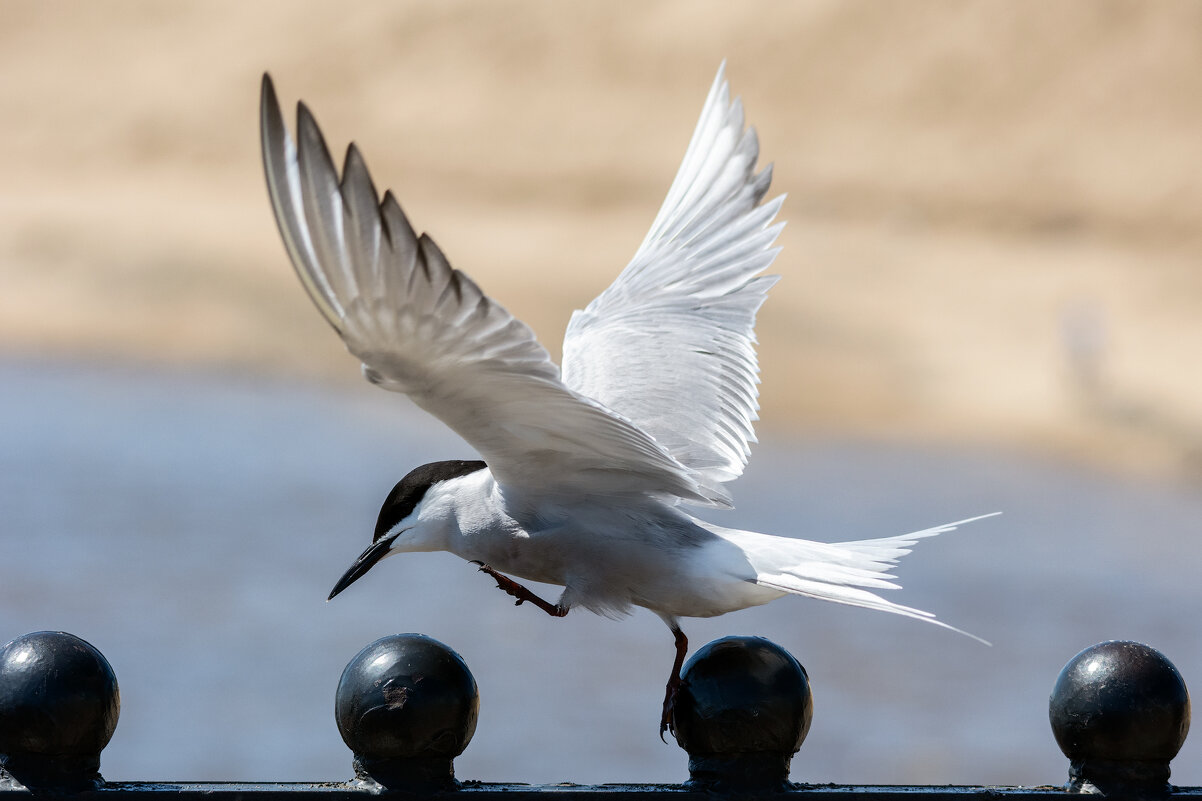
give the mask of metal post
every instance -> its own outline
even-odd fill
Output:
[[[791,760],[808,734],[812,716],[812,696],[806,671],[788,651],[764,638],[742,636],[719,639],[702,647],[682,669],[682,685],[673,707],[673,728],[678,743],[689,753],[690,785],[718,792],[778,792],[791,788],[788,778]]]
[[[67,633],[43,631],[20,636],[0,649],[0,786],[14,780],[29,788],[71,790],[99,787],[103,782],[99,772],[101,752],[111,738],[119,718],[120,700],[118,685],[112,668],[100,652],[86,641]]]
[[[426,791],[457,788],[452,760],[465,750],[475,731],[479,706],[477,683],[460,656],[441,642],[417,633],[383,637],[361,650],[344,669],[336,694],[336,721],[344,741],[354,754],[354,769],[358,781],[372,787],[393,790]]]
[[[1127,798],[1162,798],[1170,795],[1170,763],[1184,743],[1190,723],[1190,700],[1184,681],[1172,663],[1154,648],[1134,642],[1110,641],[1086,648],[1068,662],[1059,675],[1050,697],[1049,714],[1056,741],[1070,761],[1070,779],[1065,788],[1073,792],[1118,795]]]

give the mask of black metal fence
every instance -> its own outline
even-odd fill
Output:
[[[516,785],[457,780],[452,761],[466,749],[475,730],[479,696],[471,673],[457,653],[427,636],[411,634],[385,637],[365,647],[345,668],[336,692],[336,723],[353,756],[353,780],[327,783],[177,783],[105,782],[100,774],[100,755],[116,728],[120,703],[116,675],[102,654],[82,639],[62,632],[37,632],[15,639],[0,649],[0,792],[13,795],[49,795],[115,801],[116,796],[185,796],[223,801],[248,796],[257,801],[308,794],[332,801],[385,793],[522,801],[525,795],[556,796],[556,801],[619,796],[625,801],[667,794],[695,799],[715,795],[838,799],[1048,798],[1083,792],[1124,799],[1202,797],[1202,789],[1170,786],[1170,764],[1186,738],[1190,717],[1189,693],[1177,669],[1157,650],[1137,643],[1114,641],[1094,645],[1072,658],[1058,676],[1051,694],[1049,716],[1055,739],[1069,760],[1068,783],[1034,787],[902,786],[880,787],[792,784],[788,778],[790,763],[806,738],[812,715],[811,691],[805,669],[786,650],[760,637],[729,637],[707,644],[686,664],[672,716],[675,738],[688,755],[689,780],[680,785]]]

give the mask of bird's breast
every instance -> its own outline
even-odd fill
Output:
[[[569,509],[545,508],[529,515],[500,513],[476,518],[474,525],[465,525],[454,552],[463,558],[480,561],[516,578],[568,587],[570,602],[607,613],[623,611],[633,604],[659,610],[671,605],[668,599],[660,597],[678,581],[713,535],[671,509],[647,505],[641,508],[621,505],[577,503]]]
[[[571,557],[571,548],[536,521],[522,521],[497,507],[486,512],[461,519],[459,535],[452,540],[450,550],[468,561],[481,561],[499,571],[528,580],[562,585],[566,584],[567,564]]]

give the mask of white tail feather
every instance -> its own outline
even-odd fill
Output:
[[[896,614],[924,621],[961,634],[988,645],[984,639],[938,620],[933,613],[893,603],[864,588],[899,589],[888,570],[920,540],[955,530],[958,526],[1000,514],[992,513],[893,537],[830,544],[738,531],[722,530],[720,535],[738,545],[756,572],[755,578],[747,580],[758,585],[797,595]]]

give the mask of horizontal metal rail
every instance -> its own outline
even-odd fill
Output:
[[[114,782],[100,788],[71,794],[80,801],[149,801],[167,796],[183,801],[296,801],[305,796],[322,801],[359,801],[382,793],[379,788],[343,783],[220,783],[158,783]],[[608,784],[604,785],[536,785],[465,782],[454,790],[428,790],[420,793],[424,798],[481,801],[547,801],[549,795],[558,801],[660,801],[667,794],[680,801],[714,801],[714,791],[679,785]],[[756,797],[788,799],[792,801],[910,801],[967,801],[971,799],[1011,799],[1018,801],[1041,799],[1064,799],[1068,793],[1063,786],[1017,787],[898,785],[894,786],[822,785],[799,785],[795,788],[755,792]],[[1177,799],[1202,799],[1202,787],[1176,788],[1168,794],[1154,797]],[[11,789],[14,795],[34,795],[33,790]]]
[[[1050,701],[1049,715],[1055,739],[1070,762],[1065,785],[1030,787],[966,786],[871,786],[798,784],[788,781],[790,763],[809,731],[813,701],[806,671],[789,652],[760,637],[728,637],[705,645],[684,668],[671,712],[673,736],[689,756],[689,781],[678,785],[529,785],[459,781],[452,761],[467,748],[475,729],[479,701],[475,681],[463,660],[447,646],[422,635],[387,636],[367,646],[345,667],[336,694],[336,717],[340,733],[353,754],[354,779],[346,782],[106,782],[100,774],[100,756],[118,724],[119,696],[115,674],[106,659],[87,642],[63,632],[38,632],[15,639],[0,649],[0,798],[49,794],[87,801],[149,800],[165,796],[210,801],[299,801],[299,795],[327,801],[351,801],[386,793],[479,801],[527,801],[554,795],[557,801],[639,800],[666,796],[700,801],[721,793],[737,797],[883,801],[958,799],[1042,799],[1089,793],[1127,799],[1202,798],[1202,787],[1172,787],[1169,767],[1189,732],[1190,704],[1186,686],[1176,668],[1158,651],[1139,643],[1112,641],[1090,647],[1071,659],[1058,676]]]

